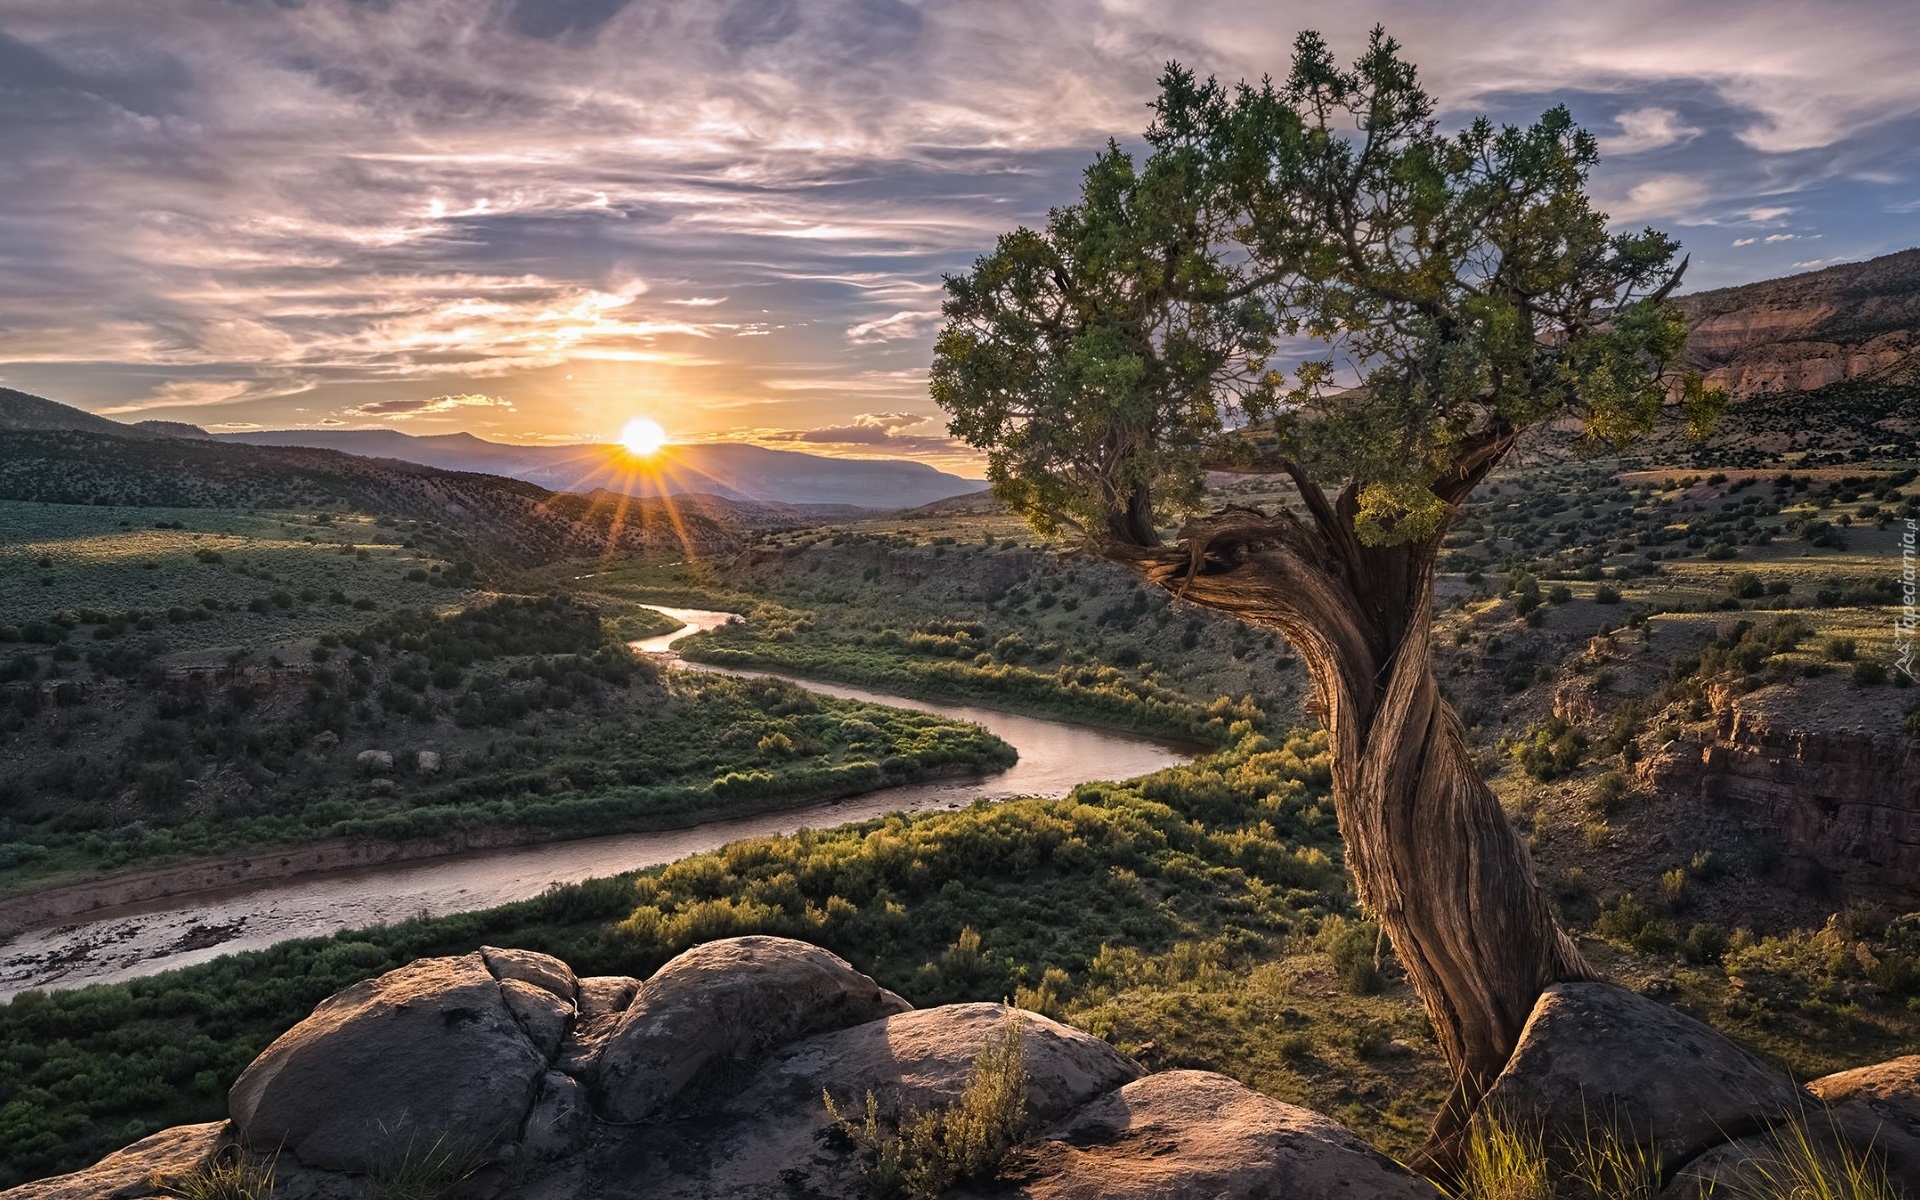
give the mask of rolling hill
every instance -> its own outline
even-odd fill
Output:
[[[477,559],[529,563],[590,554],[655,550],[716,554],[734,552],[747,528],[804,523],[798,512],[767,505],[738,506],[722,498],[639,499],[602,492],[584,495],[556,492],[525,481],[319,449],[244,445],[208,439],[172,436],[119,424],[28,394],[0,388],[0,499],[75,504],[153,507],[307,509],[342,508],[431,523]]]
[[[841,459],[751,445],[711,443],[671,445],[643,461],[612,445],[523,446],[492,442],[467,433],[420,436],[387,429],[264,431],[217,435],[220,441],[252,445],[321,448],[463,471],[478,471],[515,478],[558,490],[586,493],[595,489],[641,497],[703,493],[732,500],[799,505],[833,505],[875,509],[909,508],[978,490],[984,484],[942,472],[926,464],[904,459]]]

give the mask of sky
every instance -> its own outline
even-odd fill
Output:
[[[123,420],[186,420],[214,430],[371,426],[522,442],[612,440],[631,417],[652,416],[677,440],[739,440],[845,456],[909,456],[959,470],[978,463],[950,440],[925,388],[944,272],[961,271],[1001,233],[1073,198],[1080,170],[1108,137],[1137,138],[1167,60],[1231,80],[1284,73],[1295,32],[1314,27],[1350,57],[1376,21],[1400,40],[1452,124],[1482,112],[1520,122],[1561,101],[1602,140],[1595,198],[1623,226],[1660,225],[1692,253],[1689,289],[1738,284],[1920,244],[1920,30],[1909,1],[1383,0],[1376,4],[1218,0],[0,0],[0,382]]]

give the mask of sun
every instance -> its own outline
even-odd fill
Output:
[[[659,451],[667,442],[667,435],[663,427],[655,420],[644,417],[636,417],[625,424],[619,440],[628,452],[638,457],[650,457]]]

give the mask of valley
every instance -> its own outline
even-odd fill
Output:
[[[1305,673],[1286,644],[1047,543],[983,497],[821,524],[731,529],[723,551],[616,553],[545,564],[478,552],[482,533],[344,503],[291,509],[6,502],[7,806],[4,887],[22,902],[56,884],[299,846],[362,846],[354,869],[275,880],[231,878],[221,892],[36,923],[0,952],[14,999],[2,1009],[0,1156],[15,1180],[79,1165],[146,1130],[219,1113],[232,1073],[322,997],[410,959],[489,943],[537,947],[592,972],[642,975],[701,941],[763,931],[820,942],[919,1005],[1003,996],[1096,1033],[1146,1065],[1220,1070],[1270,1095],[1320,1108],[1397,1153],[1413,1148],[1438,1105],[1439,1053],[1401,970],[1350,893]],[[1439,672],[1500,799],[1527,837],[1561,914],[1595,962],[1809,1075],[1893,1053],[1920,1035],[1920,943],[1900,902],[1912,893],[1913,696],[1889,662],[1892,564],[1919,491],[1902,448],[1852,450],[1845,420],[1807,449],[1767,447],[1735,406],[1718,460],[1580,459],[1548,445],[1482,488],[1450,535],[1438,594]],[[1272,501],[1270,480],[1219,476],[1223,500]],[[1190,765],[1153,738],[1201,748]],[[661,668],[667,642],[692,670]],[[1899,398],[1880,424],[1917,415]]]

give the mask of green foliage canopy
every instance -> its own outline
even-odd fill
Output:
[[[1157,546],[1159,524],[1199,507],[1206,466],[1266,460],[1307,488],[1331,483],[1346,500],[1343,521],[1366,544],[1426,541],[1525,428],[1574,416],[1594,443],[1621,445],[1650,431],[1676,391],[1690,425],[1703,432],[1722,397],[1672,373],[1686,337],[1680,314],[1662,302],[1683,271],[1674,240],[1655,230],[1613,234],[1584,191],[1597,143],[1558,106],[1526,128],[1477,119],[1453,134],[1439,129],[1435,105],[1392,40],[1377,28],[1358,62],[1342,68],[1316,33],[1301,34],[1287,79],[1228,88],[1175,65],[1166,70],[1141,161],[1112,142],[1087,170],[1079,202],[1053,210],[1043,230],[1015,229],[966,274],[950,277],[931,385],[956,437],[986,451],[997,494],[1045,528],[1070,527],[1097,543]]]

